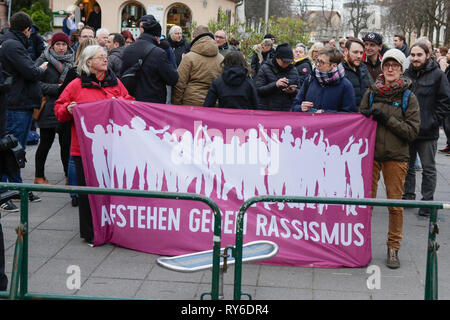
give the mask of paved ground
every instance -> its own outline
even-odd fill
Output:
[[[35,292],[151,299],[199,299],[202,293],[210,290],[211,272],[207,271],[191,274],[177,273],[163,269],[154,263],[158,256],[130,250],[107,244],[100,247],[91,248],[79,238],[77,208],[72,208],[68,194],[39,194],[44,201],[30,204],[29,290]],[[318,269],[245,264],[243,270],[243,291],[251,293],[255,300],[276,299],[308,300],[313,299],[379,300],[384,299],[424,299],[428,220],[417,215],[417,209],[406,209],[405,214],[403,247],[400,252],[401,269],[391,270],[385,267],[386,241],[388,214],[386,208],[375,208],[372,219],[372,244],[373,258],[371,264],[381,268],[381,289],[367,289],[366,281],[369,276],[366,268]],[[450,211],[441,211],[439,219],[440,233],[437,238],[440,245],[439,254],[439,299],[450,299]],[[19,221],[19,214],[1,214],[6,246],[7,271],[10,278],[16,236],[15,231]],[[437,158],[438,182],[436,200],[450,201],[450,158],[438,153]],[[59,159],[59,150],[56,141],[47,162],[46,176],[54,184],[64,184],[64,174]],[[79,266],[81,271],[81,286],[79,290],[69,290],[66,285],[69,276],[67,268],[74,265]],[[36,146],[28,147],[28,165],[23,174],[24,181],[32,184],[34,177],[34,154]],[[234,270],[232,266],[225,277],[225,299],[232,299]],[[444,147],[443,132],[437,148]],[[380,184],[379,196],[384,196],[384,186]],[[418,184],[420,188],[420,175],[418,175]]]

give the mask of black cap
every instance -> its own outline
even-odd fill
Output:
[[[370,41],[376,43],[376,44],[381,45],[382,43],[382,37],[381,35],[377,33],[372,32],[367,34],[363,37],[363,41]]]
[[[288,43],[284,43],[279,45],[278,45],[275,51],[275,57],[284,61],[285,62],[291,63],[294,59],[293,53],[292,49]]]
[[[266,34],[264,37],[264,39],[274,39],[275,37],[271,34]]]

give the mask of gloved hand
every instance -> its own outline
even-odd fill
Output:
[[[371,110],[369,109],[364,109],[363,111],[362,109],[360,113],[366,117],[369,118],[372,114]]]
[[[389,118],[384,112],[379,109],[375,109],[372,111],[373,119],[376,121],[381,124],[385,124],[388,120]]]

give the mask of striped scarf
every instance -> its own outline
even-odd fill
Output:
[[[337,82],[345,76],[345,71],[344,67],[342,63],[341,63],[336,67],[328,72],[320,72],[316,67],[314,70],[316,79],[318,80],[319,84],[323,86],[333,84]]]

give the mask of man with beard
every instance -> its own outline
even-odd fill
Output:
[[[383,46],[382,43],[382,36],[377,33],[371,32],[364,36],[363,40],[364,42],[364,53],[362,57],[362,60],[366,65],[371,75],[372,79],[377,79],[382,72],[381,66],[382,56],[380,52]]]
[[[363,96],[369,86],[373,81],[366,66],[362,61],[362,57],[364,52],[364,43],[360,40],[356,38],[348,40],[345,45],[344,50],[344,60],[343,65],[345,69],[345,76],[351,83],[354,89],[355,93],[355,98],[356,106],[359,106]]]
[[[411,142],[409,147],[410,157],[403,198],[409,200],[415,199],[415,182],[416,174],[414,165],[418,154],[423,167],[422,178],[422,184],[421,188],[422,200],[427,201],[433,200],[436,186],[436,180],[437,176],[435,162],[435,157],[437,149],[437,141],[439,137],[439,125],[442,121],[450,112],[450,86],[444,73],[434,59],[431,59],[431,52],[428,45],[423,42],[416,42],[411,48],[410,54],[411,64],[404,74],[412,80],[411,89],[418,98],[420,106],[420,115],[421,121],[419,133],[415,141]],[[422,216],[429,216],[432,211],[428,208],[420,208],[418,214]]]

